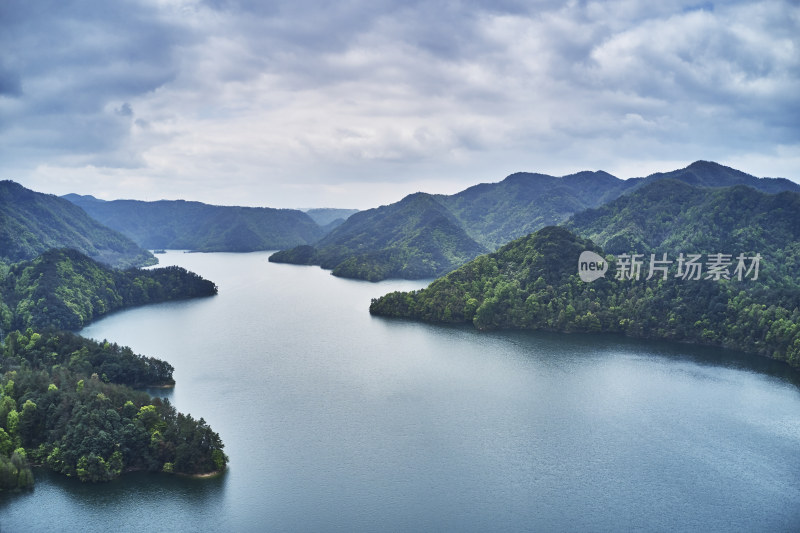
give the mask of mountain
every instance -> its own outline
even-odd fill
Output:
[[[784,178],[759,178],[732,168],[714,162],[704,161],[697,161],[685,168],[665,173],[654,173],[645,178],[634,178],[627,180],[632,188],[634,188],[663,179],[676,179],[692,186],[707,187],[728,187],[738,185],[744,185],[768,193],[777,193],[785,191],[800,192],[800,185]]]
[[[269,260],[273,262],[286,262],[296,264],[317,264],[332,270],[334,275],[375,281],[393,277],[417,279],[440,275],[488,250],[468,236],[456,218],[434,196],[423,193],[415,193],[394,204],[356,213],[313,246],[303,246],[273,254]]]
[[[180,267],[119,270],[102,265],[75,249],[49,249],[33,260],[20,262],[10,266],[0,279],[0,339],[4,331],[21,330],[31,327],[76,330],[82,328],[94,319],[124,308],[151,303],[214,295],[218,290],[213,283]]]
[[[438,204],[434,209],[445,219],[452,235],[457,235],[456,226],[466,234],[455,239],[469,250],[477,249],[494,250],[505,243],[546,226],[564,223],[573,215],[587,209],[594,208],[657,182],[668,180],[716,188],[740,185],[767,192],[800,191],[800,185],[784,179],[758,178],[716,163],[698,161],[683,169],[623,181],[603,171],[586,171],[561,177],[530,173],[512,174],[500,182],[479,184],[453,195],[429,196]],[[352,216],[318,243],[280,252],[272,257],[274,261],[301,264],[316,264],[326,268],[336,268],[335,275],[376,281],[388,277],[423,278],[447,268],[454,268],[473,257],[472,253],[450,253],[444,249],[437,249],[436,241],[431,239],[415,239],[413,235],[402,235],[406,228],[419,229],[414,220],[404,218],[418,214],[415,209],[405,209],[397,203],[374,210],[368,210]],[[450,257],[447,261],[438,261],[435,269],[423,263],[436,254]],[[391,232],[388,243],[381,232]],[[424,253],[417,245],[426,247]]]
[[[84,209],[89,215],[104,224],[128,236],[141,246],[151,249],[185,249],[207,252],[217,251],[240,252],[280,249],[315,242],[325,233],[310,216],[298,210],[225,206],[217,206],[182,200],[171,201],[165,200],[150,202],[131,200],[103,201],[93,197],[70,194],[63,197]]]
[[[355,209],[323,208],[315,208],[304,211],[322,228],[323,235],[327,235],[331,231],[345,222],[348,217],[359,211]]]
[[[61,198],[32,191],[12,181],[0,181],[0,262],[12,263],[33,258],[51,248],[67,247],[73,248],[94,259],[116,267],[141,266],[157,263],[155,257],[128,238],[96,221],[79,207]]]
[[[625,194],[662,180],[676,180],[696,187],[719,188],[742,185],[767,193],[776,193],[784,191],[800,192],[800,185],[784,178],[759,178],[713,162],[697,161],[685,168],[665,173],[656,173],[644,178],[620,179],[602,171],[586,171],[561,177],[529,173],[512,174],[499,183],[478,185],[451,196],[439,196],[439,201],[457,217],[471,237],[489,249],[494,249],[514,239],[549,225],[555,225],[566,221],[569,217],[586,209],[596,208]]]
[[[337,225],[344,221],[353,214],[360,210],[354,209],[324,208],[313,208],[305,210],[305,213],[311,217],[318,225],[323,227],[328,226],[334,223],[338,223]]]
[[[418,291],[390,293],[371,302],[371,314],[445,323],[471,323],[478,329],[509,328],[591,333],[612,332],[636,337],[665,339],[720,346],[770,357],[800,368],[800,285],[796,282],[788,288],[768,275],[757,278],[706,279],[690,280],[658,275],[652,279],[617,279],[617,274],[626,271],[620,258],[608,255],[590,240],[582,238],[561,227],[547,227],[510,243],[493,253],[481,256]],[[578,275],[579,259],[585,251],[593,252],[609,265],[606,275],[590,283],[582,281]],[[800,253],[795,252],[791,259],[800,265]]]
[[[573,214],[584,209],[597,206],[620,195],[629,186],[627,182],[602,171],[594,172],[587,171],[562,177],[530,173],[514,173],[498,183],[476,185],[454,195],[437,197],[441,204],[448,208],[459,221],[471,237],[488,249],[493,250],[514,239],[532,232],[542,227],[563,222]]]
[[[767,194],[744,185],[721,188],[696,187],[673,179],[662,179],[649,183],[600,207],[576,214],[565,224],[566,228],[597,243],[608,253],[617,254],[632,252],[644,254],[648,257],[650,253],[677,255],[681,253],[761,254],[764,258],[764,273],[773,277],[772,282],[783,279],[789,282],[800,279],[800,193],[784,191],[777,194]]]
[[[313,246],[303,246],[273,254],[269,261],[299,264],[316,264],[332,270],[334,275],[374,281],[395,277],[417,279],[438,276],[503,243],[547,225],[561,222],[577,211],[600,204],[604,199],[617,197],[625,187],[625,182],[604,172],[585,172],[561,178],[539,174],[519,173],[509,176],[500,183],[476,185],[452,196],[415,193],[397,203],[356,213]]]

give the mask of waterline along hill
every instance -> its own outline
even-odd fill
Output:
[[[771,265],[776,256],[768,252],[764,257],[763,269],[756,277],[750,269],[756,254],[743,253],[749,271],[736,275],[736,261],[727,270],[729,279],[704,276],[697,279],[675,276],[675,270],[657,270],[653,277],[646,270],[634,278],[627,264],[626,275],[618,275],[625,266],[620,258],[606,252],[596,244],[561,227],[550,226],[505,245],[496,252],[481,256],[430,284],[427,288],[410,292],[394,292],[372,301],[369,311],[374,315],[405,318],[437,323],[469,323],[480,329],[522,329],[592,333],[621,333],[632,337],[660,339],[718,346],[770,357],[800,369],[800,285],[787,284],[781,269]],[[587,251],[605,259],[609,267],[604,277],[586,283],[579,276],[579,257]],[[795,271],[800,264],[800,249],[790,251]]]

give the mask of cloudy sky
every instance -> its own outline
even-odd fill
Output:
[[[483,0],[455,1],[343,0],[339,2],[230,0],[1,0],[0,5],[0,179],[12,179],[41,192],[93,194],[102,198],[185,198],[213,203],[283,207],[370,207],[393,202],[414,191],[454,193],[475,183],[497,181],[517,170],[557,175],[601,169],[623,178],[682,168],[697,159],[713,160],[759,176],[780,176],[800,181],[800,5],[796,0],[699,2],[670,0],[550,1]]]

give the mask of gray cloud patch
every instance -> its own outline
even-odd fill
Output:
[[[128,134],[127,125],[105,110],[110,103],[152,91],[173,79],[179,69],[173,53],[180,40],[190,41],[190,35],[178,26],[166,23],[148,8],[133,2],[105,2],[100,10],[95,2],[28,2],[12,0],[2,3],[0,14],[4,27],[0,34],[0,47],[4,52],[9,73],[1,78],[15,80],[12,90],[18,101],[5,107],[0,101],[0,109],[15,126],[15,138],[5,139],[4,145],[25,143],[27,150],[44,159],[33,164],[45,162],[49,153],[94,156],[124,141]],[[3,157],[16,157],[0,147]],[[129,105],[120,111],[131,111]]]
[[[119,115],[125,117],[129,117],[133,116],[133,111],[129,103],[126,102],[121,106],[114,111]]]
[[[235,198],[254,198],[236,187],[256,186],[269,198],[283,193],[286,203],[304,186],[359,184],[387,191],[424,179],[453,175],[467,185],[519,170],[566,172],[603,166],[612,171],[637,163],[664,171],[662,161],[739,158],[771,163],[771,169],[798,169],[800,157],[786,157],[800,142],[800,64],[800,7],[789,1],[705,3],[674,1],[562,1],[358,2],[191,0],[165,3],[129,0],[117,2],[8,0],[0,4],[0,171],[14,169],[37,179],[39,166],[82,169],[91,177],[91,166],[136,170],[136,174],[116,173],[125,183],[195,183],[193,190],[211,194],[223,182]],[[744,167],[744,171],[776,175],[777,170]]]
[[[0,61],[0,96],[15,97],[20,96],[21,92],[21,84],[19,75],[6,67]]]

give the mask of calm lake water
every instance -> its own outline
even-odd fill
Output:
[[[159,256],[163,264],[180,264],[218,283],[221,292],[214,298],[138,308],[110,316],[83,330],[84,335],[132,346],[136,352],[168,359],[175,367],[176,389],[165,393],[179,410],[206,419],[224,440],[231,467],[221,478],[197,480],[158,474],[134,473],[108,484],[89,485],[38,470],[36,489],[32,493],[0,497],[0,528],[4,533],[32,531],[568,531],[797,531],[800,526],[800,389],[796,377],[768,361],[712,350],[607,337],[527,333],[479,333],[470,328],[444,327],[370,317],[369,300],[390,291],[422,287],[422,282],[395,281],[376,284],[339,279],[318,268],[267,263],[268,254],[169,254]]]

